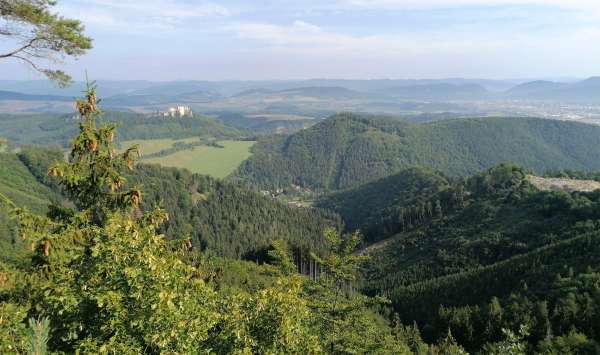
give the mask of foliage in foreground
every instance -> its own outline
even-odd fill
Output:
[[[96,126],[98,111],[93,89],[85,100],[77,104],[83,118],[68,163],[56,164],[48,172],[60,181],[60,188],[71,200],[73,208],[52,205],[45,216],[17,208],[13,212],[19,224],[18,232],[30,249],[23,258],[1,259],[0,266],[0,353],[103,353],[136,354],[142,353],[335,354],[466,354],[462,343],[484,354],[559,354],[598,353],[598,345],[592,337],[577,331],[583,322],[596,330],[595,313],[584,307],[597,299],[597,275],[569,273],[557,279],[555,292],[567,292],[558,299],[552,318],[560,319],[558,336],[544,336],[534,349],[529,341],[530,337],[540,337],[540,326],[529,327],[527,320],[549,312],[542,303],[532,304],[518,295],[490,303],[487,308],[440,308],[438,323],[423,328],[424,334],[441,333],[430,346],[424,342],[419,327],[401,323],[415,313],[441,303],[425,292],[418,293],[411,310],[405,308],[390,327],[387,320],[375,310],[383,310],[388,302],[384,298],[364,296],[356,291],[358,268],[367,258],[355,252],[361,240],[358,233],[343,237],[333,230],[326,230],[323,248],[312,254],[311,279],[296,273],[296,266],[290,258],[290,246],[283,240],[274,242],[268,256],[273,266],[263,266],[223,259],[217,262],[209,256],[197,254],[187,239],[171,242],[156,232],[169,216],[161,209],[141,208],[142,191],[126,179],[122,172],[133,168],[136,155],[135,147],[118,154],[113,148],[115,127],[111,125]],[[470,189],[472,199],[493,194],[498,198],[519,199],[528,192],[520,170],[504,165],[486,175],[476,176]],[[459,292],[461,285],[478,286],[472,279],[442,279],[431,288],[451,302],[456,290],[462,301],[467,294]],[[409,292],[398,298],[399,293],[393,293],[394,307],[416,295]],[[572,212],[595,217],[592,203]],[[536,260],[553,257],[554,249],[544,248]],[[477,347],[470,337],[474,335],[490,341]],[[567,291],[573,287],[590,290],[578,296]],[[472,319],[490,321],[481,328]],[[550,202],[543,207],[548,214],[555,204]],[[37,164],[32,164],[32,173],[39,174]],[[523,309],[536,309],[533,317]],[[460,210],[466,208],[463,195]],[[488,313],[498,317],[484,319]],[[434,218],[446,218],[444,212]]]
[[[327,275],[316,282],[294,273],[285,244],[275,243],[272,258],[280,266],[272,270],[274,282],[255,290],[248,288],[221,288],[211,275],[211,270],[201,256],[194,253],[187,242],[170,242],[155,232],[168,217],[160,208],[143,213],[139,207],[143,193],[136,187],[128,187],[122,171],[133,168],[136,152],[135,146],[119,154],[113,147],[115,125],[96,126],[96,119],[100,113],[96,105],[95,91],[91,88],[85,100],[78,101],[77,106],[82,119],[79,135],[74,139],[69,161],[52,166],[48,173],[58,179],[75,207],[51,206],[45,217],[20,208],[13,211],[18,222],[20,235],[31,249],[25,261],[0,264],[0,353],[65,352],[136,354],[143,353],[326,353],[375,353],[404,352],[405,347],[383,320],[368,308],[378,302],[356,294],[348,287],[354,276],[356,260],[351,254],[357,237],[342,238],[332,231],[327,234],[333,248],[327,258],[321,260]],[[322,304],[335,306],[325,311]]]

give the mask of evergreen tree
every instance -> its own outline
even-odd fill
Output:
[[[96,120],[99,114],[94,86],[90,86],[85,100],[79,100],[76,105],[81,116],[80,133],[74,140],[69,162],[58,164],[50,169],[49,174],[57,177],[77,208],[73,210],[56,207],[51,209],[48,218],[34,215],[24,210],[17,211],[22,236],[32,244],[33,252],[30,272],[33,276],[27,286],[34,313],[49,318],[54,335],[49,344],[51,349],[69,352],[77,349],[89,352],[104,352],[108,350],[126,353],[141,352],[145,349],[181,352],[200,348],[218,317],[215,308],[215,293],[197,276],[198,270],[182,262],[169,243],[161,236],[155,234],[156,228],[167,216],[159,209],[143,214],[137,208],[142,196],[138,188],[124,189],[126,181],[122,174],[123,169],[133,169],[136,147],[131,148],[118,155],[113,146],[115,125],[96,126]]]
[[[526,326],[521,326],[519,330],[518,334],[516,334],[510,330],[502,329],[502,333],[504,334],[504,340],[493,344],[489,344],[484,347],[483,353],[487,355],[526,355],[527,346],[524,340],[529,334],[528,330]]]
[[[14,49],[4,53],[0,53],[0,59],[15,59],[26,63],[35,70],[56,81],[61,85],[69,84],[70,77],[62,71],[39,67],[39,59],[56,62],[66,56],[77,57],[82,55],[92,47],[91,39],[83,34],[84,28],[80,21],[65,18],[53,13],[51,8],[57,3],[52,0],[2,0],[0,4],[0,35],[8,40],[17,42]]]
[[[20,236],[32,247],[27,260],[14,265],[0,262],[0,352],[31,352],[83,353],[154,354],[235,353],[239,354],[402,353],[408,348],[393,337],[391,330],[384,320],[368,308],[382,303],[381,299],[362,296],[353,291],[358,266],[365,258],[353,254],[360,240],[357,234],[342,239],[334,229],[326,232],[331,245],[330,253],[317,259],[324,269],[317,284],[295,272],[287,244],[275,241],[270,256],[278,268],[273,281],[257,289],[218,288],[209,258],[195,253],[188,239],[170,242],[156,232],[168,216],[160,209],[141,210],[142,192],[136,187],[129,187],[123,172],[134,168],[135,146],[118,154],[113,146],[115,125],[97,123],[100,114],[94,88],[90,86],[85,99],[76,103],[81,117],[80,133],[74,140],[69,161],[50,167],[49,174],[57,178],[75,208],[51,206],[46,216],[34,214],[25,209],[15,209]],[[30,321],[30,330],[26,325],[27,319],[39,319]]]
[[[405,344],[397,341],[389,330],[387,334],[381,331],[387,327],[377,327],[377,315],[372,312],[373,307],[386,304],[387,300],[381,297],[368,297],[356,292],[356,285],[360,264],[366,260],[366,256],[358,255],[355,252],[361,240],[360,234],[356,233],[343,237],[333,229],[327,229],[324,236],[328,242],[329,249],[325,257],[321,257],[311,254],[321,269],[321,273],[317,282],[307,283],[306,296],[314,313],[316,330],[320,337],[325,351],[332,354],[375,353],[395,352],[408,350]]]

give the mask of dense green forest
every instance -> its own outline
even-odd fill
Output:
[[[348,81],[342,80],[215,82],[107,82],[111,95],[104,103],[113,108],[152,106],[173,102],[206,103],[222,120],[201,116],[173,119],[129,112],[102,112],[95,84],[86,80],[85,97],[75,100],[76,114],[0,115],[0,354],[165,354],[498,355],[600,355],[600,183],[600,126],[531,118],[458,118],[456,113],[466,109],[460,102],[436,103],[429,100],[526,97],[596,98],[599,77],[580,82],[563,84],[540,81],[520,85],[502,94],[487,89],[502,83],[483,80]],[[68,73],[52,68],[63,60],[85,54],[93,45],[81,22],[54,12],[54,0],[0,0],[0,35],[20,45],[0,58],[21,61],[62,87],[70,82]],[[141,147],[154,148],[148,156],[176,160],[170,154],[206,145],[219,152],[237,140],[235,155],[255,143],[250,131],[262,134],[252,156],[224,181],[185,170],[138,163]],[[18,113],[23,101],[49,100],[44,104],[25,105],[29,111],[64,107],[65,97],[1,91],[4,107]],[[320,120],[339,107],[387,112],[385,108],[413,113],[399,118],[344,113]],[[228,153],[194,161],[194,167],[219,161],[223,177],[239,163]],[[222,23],[211,15],[232,19],[227,8],[207,9],[209,24]],[[6,86],[40,91],[39,82],[3,81]],[[313,26],[296,20],[293,25],[317,38]],[[185,4],[175,4],[174,13],[187,13]],[[136,5],[119,8],[136,16]],[[423,99],[416,102],[381,99]],[[429,15],[417,15],[419,24]]]
[[[49,204],[53,201],[57,201],[61,199],[61,195],[54,188],[39,181],[22,161],[18,155],[11,153],[0,153],[0,193],[10,198],[16,204],[22,207],[26,207],[37,213],[45,213]],[[9,213],[10,207],[4,204],[0,204],[0,247],[4,252],[0,254],[0,259],[18,252],[22,245],[17,237],[17,232],[15,223],[10,218]]]
[[[342,217],[347,231],[361,230],[366,242],[373,242],[398,232],[397,222],[401,217],[406,227],[418,224],[423,220],[421,216],[437,214],[441,213],[441,201],[436,199],[440,192],[446,190],[450,187],[449,179],[437,173],[421,168],[410,168],[388,177],[362,185],[356,188],[321,196],[316,202],[316,206],[334,211]]]
[[[323,249],[322,231],[329,227],[338,229],[342,226],[338,216],[326,210],[291,208],[274,199],[268,198],[257,192],[206,176],[191,173],[185,170],[140,164],[134,172],[125,175],[131,185],[138,185],[145,191],[141,209],[147,212],[157,206],[164,208],[170,218],[157,229],[171,239],[189,239],[196,248],[221,256],[238,259],[244,258],[262,261],[271,242],[276,239],[286,240],[294,250],[306,253]],[[53,163],[63,160],[62,151],[35,147],[25,147],[18,154],[6,153],[0,155],[3,161],[0,190],[21,206],[25,206],[37,212],[44,212],[50,201],[66,201],[57,182],[45,174]],[[4,230],[0,234],[3,240],[10,240],[14,237]],[[7,229],[10,223],[2,223],[3,228]],[[1,218],[5,221],[8,214],[3,213]]]
[[[120,128],[119,140],[166,138],[209,137],[224,139],[237,139],[248,134],[235,128],[225,125],[221,121],[204,116],[196,115],[192,118],[172,119],[161,117],[151,117],[147,115],[128,112],[107,111],[102,117],[104,121],[117,123]],[[14,143],[20,145],[34,144],[39,145],[57,145],[61,147],[67,147],[70,140],[76,134],[79,121],[76,115],[62,114],[50,114],[16,115],[0,114],[0,130],[3,138],[7,138]]]
[[[367,222],[377,224],[376,218],[381,215],[386,240],[372,245],[363,252],[371,256],[366,266],[363,289],[368,294],[384,294],[391,298],[393,308],[406,324],[417,324],[425,340],[431,341],[451,332],[455,339],[469,351],[479,351],[487,343],[499,342],[503,336],[502,329],[510,329],[516,337],[521,326],[526,334],[521,334],[530,351],[544,352],[549,347],[564,346],[563,350],[554,353],[593,354],[598,352],[600,313],[599,260],[600,216],[600,191],[588,193],[547,192],[538,190],[529,183],[523,169],[509,165],[501,165],[467,179],[460,179],[436,185],[437,193],[426,187],[420,200],[417,193],[407,199],[416,201],[416,215],[406,216],[411,207],[390,197],[383,199],[382,210],[396,212],[387,214],[371,213]],[[414,171],[380,181],[382,192],[386,182],[401,186],[403,175],[409,182],[415,179]],[[375,207],[385,193],[371,195],[372,200],[359,193],[358,200],[362,205]],[[345,206],[345,215],[360,220],[365,216],[348,210],[352,206]],[[407,190],[388,188],[389,193],[404,196]],[[349,199],[342,194],[334,197],[333,201],[343,201]],[[430,181],[432,174],[421,176],[422,182]],[[370,191],[376,183],[356,192]]]
[[[339,216],[324,210],[291,208],[274,199],[268,198],[257,192],[208,177],[170,168],[163,168],[153,165],[139,165],[134,175],[129,176],[129,181],[142,187],[146,193],[142,208],[147,209],[160,204],[171,217],[160,229],[171,238],[191,237],[193,242],[203,250],[207,249],[221,256],[236,258],[250,258],[263,251],[276,239],[286,240],[292,247],[304,250],[320,250],[323,246],[322,232],[328,227],[340,228]]]
[[[113,142],[116,127],[109,125],[96,126],[97,104],[93,89],[77,106],[84,119],[73,142],[69,160],[64,162],[60,151],[24,150],[20,156],[8,153],[2,156],[13,168],[2,173],[7,185],[0,198],[14,218],[21,249],[5,258],[7,250],[3,248],[0,263],[0,353],[99,353],[138,354],[142,353],[295,354],[411,353],[424,351],[434,354],[462,354],[462,349],[449,334],[433,345],[425,344],[415,329],[387,319],[379,311],[388,302],[380,297],[367,297],[354,290],[360,264],[367,259],[354,253],[360,242],[359,234],[342,236],[333,228],[323,229],[321,249],[310,255],[320,272],[307,277],[297,273],[290,245],[306,237],[272,240],[263,266],[198,252],[187,239],[168,240],[157,233],[169,219],[167,212],[158,206],[143,206],[159,200],[180,205],[178,197],[168,195],[185,191],[199,202],[212,199],[247,204],[253,219],[252,209],[266,209],[264,217],[276,223],[280,219],[318,218],[320,212],[289,209],[243,189],[232,197],[225,196],[230,190],[220,182],[174,170],[142,167],[142,173],[134,175],[136,147],[117,154]],[[216,223],[239,223],[237,214],[222,222],[223,212],[212,213]],[[179,179],[180,184],[167,192],[161,189]],[[42,208],[37,211],[25,208],[34,201]],[[53,201],[44,215],[43,198]],[[229,204],[220,208],[215,201],[210,209],[232,208]],[[267,236],[257,238],[257,244],[266,243]],[[286,210],[279,216],[270,216],[277,210]],[[45,174],[47,161],[53,161]],[[142,183],[151,186],[144,192]],[[26,191],[30,196],[18,199]]]
[[[335,190],[351,188],[392,174],[409,167],[425,167],[435,169],[451,176],[463,176],[472,174],[502,162],[510,161],[539,173],[551,170],[562,170],[566,169],[587,171],[600,169],[600,127],[589,125],[532,118],[482,118],[452,119],[429,123],[411,124],[395,120],[366,117],[350,114],[339,114],[305,130],[289,136],[264,137],[253,147],[254,155],[239,167],[232,179],[263,188],[269,189],[288,186],[295,184],[318,190]]]
[[[600,340],[600,249],[600,192],[539,192],[527,179],[528,170],[506,163],[469,177],[416,166],[348,190],[320,196],[313,208],[293,208],[246,187],[181,170],[133,163],[136,148],[117,154],[113,149],[113,126],[95,127],[95,119],[83,120],[68,163],[62,150],[27,146],[0,154],[0,193],[3,201],[0,213],[0,308],[12,321],[0,323],[1,352],[26,352],[28,341],[41,340],[50,351],[103,353],[109,347],[123,353],[197,352],[302,353],[461,354],[466,352],[487,354],[597,354]],[[560,170],[547,175],[598,180],[598,173]],[[272,150],[286,140],[276,137],[262,140]],[[412,127],[404,123],[383,121],[390,127]],[[363,233],[339,235],[338,230]],[[192,328],[194,337],[185,334]]]

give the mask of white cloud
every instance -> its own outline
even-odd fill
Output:
[[[232,16],[232,12],[224,6],[210,2],[190,2],[162,0],[73,0],[59,2],[57,10],[63,15],[81,20],[84,24],[101,31],[120,33],[143,33],[150,30],[161,31],[169,31],[175,29],[179,22],[190,19],[215,17],[219,18]]]
[[[299,20],[295,20],[297,21],[294,21],[294,26],[300,29],[310,32],[317,33],[319,33],[323,30],[318,26]]]
[[[278,26],[269,24],[247,23],[228,28],[241,40],[238,53],[231,58],[260,58],[256,64],[238,64],[253,73],[258,70],[281,73],[278,78],[293,77],[344,77],[348,78],[391,77],[445,77],[454,76],[477,77],[539,77],[555,75],[587,76],[600,70],[594,58],[600,57],[600,49],[586,44],[600,42],[600,28],[588,27],[559,33],[506,31],[497,32],[439,31],[408,33],[393,33],[365,36],[341,34],[322,27],[319,32],[308,31],[294,23],[286,26]]]
[[[563,31],[559,34],[543,32],[527,33],[516,30],[510,32],[502,31],[498,32],[482,30],[475,32],[468,30],[404,32],[360,36],[331,31],[302,22],[297,21],[289,26],[255,23],[246,23],[230,26],[226,30],[245,42],[246,50],[253,51],[270,51],[282,53],[307,54],[342,57],[348,55],[370,57],[396,57],[418,55],[430,55],[442,58],[448,55],[460,55],[478,57],[492,53],[504,57],[508,54],[515,56],[510,61],[526,60],[515,57],[518,53],[555,53],[557,58],[561,56],[574,56],[591,51],[585,43],[596,43],[600,41],[600,28],[594,27],[581,28],[570,31]]]
[[[553,8],[560,10],[572,11],[578,13],[582,19],[593,20],[600,19],[600,0],[338,0],[337,5],[342,8],[347,9],[394,10],[424,10],[469,7],[495,7],[508,6],[515,7],[524,6]]]
[[[193,17],[220,16],[228,16],[232,13],[224,6],[209,2],[195,2],[191,3],[179,1],[159,0],[129,0],[125,1],[113,0],[87,0],[84,2],[74,2],[87,6],[93,6],[113,10],[115,16],[124,15],[151,16],[174,17],[186,18]]]
[[[402,9],[421,9],[445,7],[480,6],[547,6],[579,10],[600,10],[600,3],[596,0],[339,0],[337,4],[371,8],[387,9],[391,8]]]
[[[302,51],[313,51],[342,53],[343,52],[372,53],[376,55],[385,55],[391,53],[400,53],[404,52],[421,53],[432,51],[450,51],[457,52],[472,49],[476,46],[480,51],[500,46],[508,41],[500,39],[494,39],[483,33],[476,34],[470,33],[426,32],[412,33],[392,33],[363,36],[334,32],[301,21],[297,21],[287,26],[259,23],[245,23],[229,26],[225,30],[235,34],[239,39],[261,43],[267,46],[273,46],[279,50]],[[250,47],[256,43],[249,43]]]
[[[600,47],[590,45],[600,41],[600,1],[572,0],[337,0],[326,1],[306,0],[268,0],[252,2],[221,0],[59,0],[59,11],[66,16],[80,19],[90,28],[90,34],[97,40],[95,50],[81,60],[95,61],[111,77],[134,75],[138,77],[160,75],[164,78],[209,75],[223,78],[310,77],[409,77],[488,76],[503,77],[561,75],[583,75],[599,72],[595,57],[600,57]],[[401,23],[403,16],[399,16],[396,24],[391,16],[386,16],[386,22],[368,28],[372,22],[359,23],[356,18],[368,10],[372,15],[389,11],[444,9],[459,6],[501,6],[505,7],[475,12],[486,16],[474,19],[471,13],[451,12],[453,18],[437,24],[439,12],[428,18],[426,13],[418,15],[419,23]],[[551,6],[553,11],[538,11],[538,6]],[[135,41],[125,36],[133,33],[139,35]],[[528,8],[509,7],[510,5],[532,5]],[[344,18],[349,13],[349,22]]]

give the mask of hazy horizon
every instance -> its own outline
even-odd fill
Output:
[[[325,2],[312,0],[265,1],[255,4],[238,0],[208,1],[174,0],[123,1],[109,0],[60,0],[56,10],[65,16],[80,19],[86,26],[87,32],[94,40],[94,49],[77,61],[68,61],[64,68],[77,79],[82,79],[86,69],[91,77],[107,80],[141,80],[166,81],[189,80],[303,80],[315,78],[354,79],[455,78],[586,78],[600,73],[600,48],[591,44],[600,41],[600,3],[592,1],[540,0],[422,0],[338,0]],[[19,62],[4,63],[0,80],[35,80],[40,76]],[[10,43],[4,43],[0,48],[10,48]]]
[[[158,79],[150,78],[128,79],[93,77],[89,76],[89,80],[109,82],[133,82],[137,81],[144,82],[160,83],[192,81],[221,82],[298,82],[321,81],[421,81],[448,81],[455,80],[478,81],[519,82],[527,82],[541,80],[545,81],[566,82],[573,82],[585,80],[591,78],[600,78],[600,75],[586,75],[588,76],[574,77],[548,76],[538,77],[504,78],[468,77],[386,77],[364,78],[326,77],[288,78],[283,78],[231,79]],[[30,78],[5,79],[0,76],[0,82],[43,82],[52,83],[46,79],[37,75]],[[85,82],[86,78],[75,75],[74,82]]]

